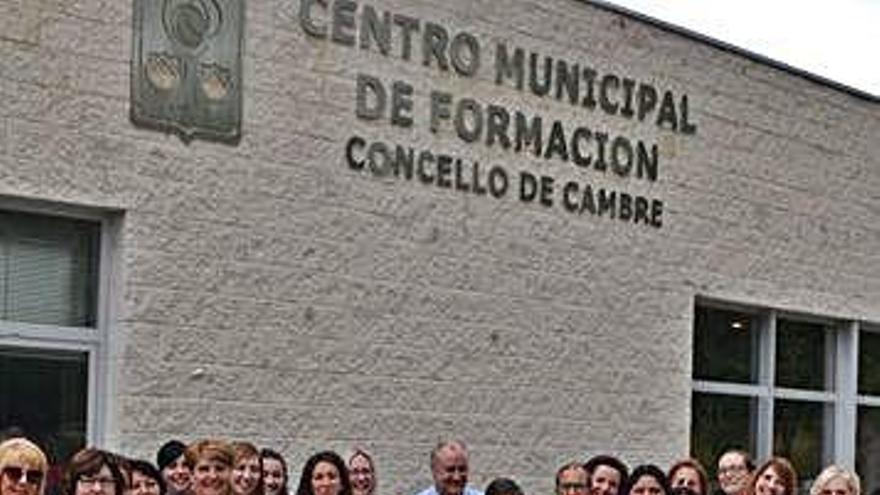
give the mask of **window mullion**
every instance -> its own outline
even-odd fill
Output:
[[[757,436],[755,457],[760,459],[767,458],[773,453],[774,387],[775,374],[776,322],[777,312],[772,310],[762,313],[758,321],[759,329],[759,383],[767,392],[758,397]]]
[[[851,469],[855,469],[856,441],[858,370],[858,347],[859,325],[855,320],[842,326],[837,334],[835,387],[838,399],[835,403],[834,418],[834,462],[845,466]]]

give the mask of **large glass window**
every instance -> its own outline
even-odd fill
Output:
[[[101,217],[86,219],[0,209],[0,436],[24,435],[39,443],[46,451],[53,463],[63,462],[74,451],[95,440],[94,425],[89,421],[94,416],[96,393],[95,361],[103,344],[99,327],[98,308],[103,221]]]
[[[858,395],[856,467],[862,478],[862,493],[869,494],[876,494],[880,489],[880,326],[869,326],[865,325],[859,333],[858,370]]]
[[[719,454],[730,448],[746,449],[758,460],[773,455],[785,456],[793,462],[803,483],[813,479],[824,466],[832,462],[858,466],[868,493],[880,486],[880,419],[880,333],[856,322],[845,322],[758,308],[743,307],[711,301],[701,301],[695,306],[691,452],[714,474]]]

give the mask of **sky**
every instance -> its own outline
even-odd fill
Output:
[[[876,96],[880,98],[880,0],[605,0],[608,2],[699,33]]]

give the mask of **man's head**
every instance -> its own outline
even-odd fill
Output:
[[[589,474],[582,464],[573,462],[562,466],[556,473],[556,495],[588,495],[589,491]]]
[[[463,443],[456,441],[442,441],[431,452],[431,469],[438,495],[461,495],[464,491],[468,478],[468,461],[466,449]]]
[[[746,452],[741,450],[730,450],[721,455],[718,461],[718,480],[721,490],[727,495],[738,495],[744,493],[747,489],[750,476],[755,467],[750,455]]]
[[[623,483],[627,478],[628,474],[628,470],[625,464],[615,457],[606,455],[598,455],[588,460],[584,465],[585,469],[590,473],[590,491],[591,495],[618,495]]]

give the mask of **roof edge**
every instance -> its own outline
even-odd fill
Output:
[[[708,44],[723,51],[744,57],[751,60],[789,73],[820,85],[829,87],[833,89],[872,103],[880,103],[880,95],[873,94],[787,64],[697,32],[632,10],[603,0],[575,0],[581,3],[586,3],[611,12],[627,16],[689,39]]]

